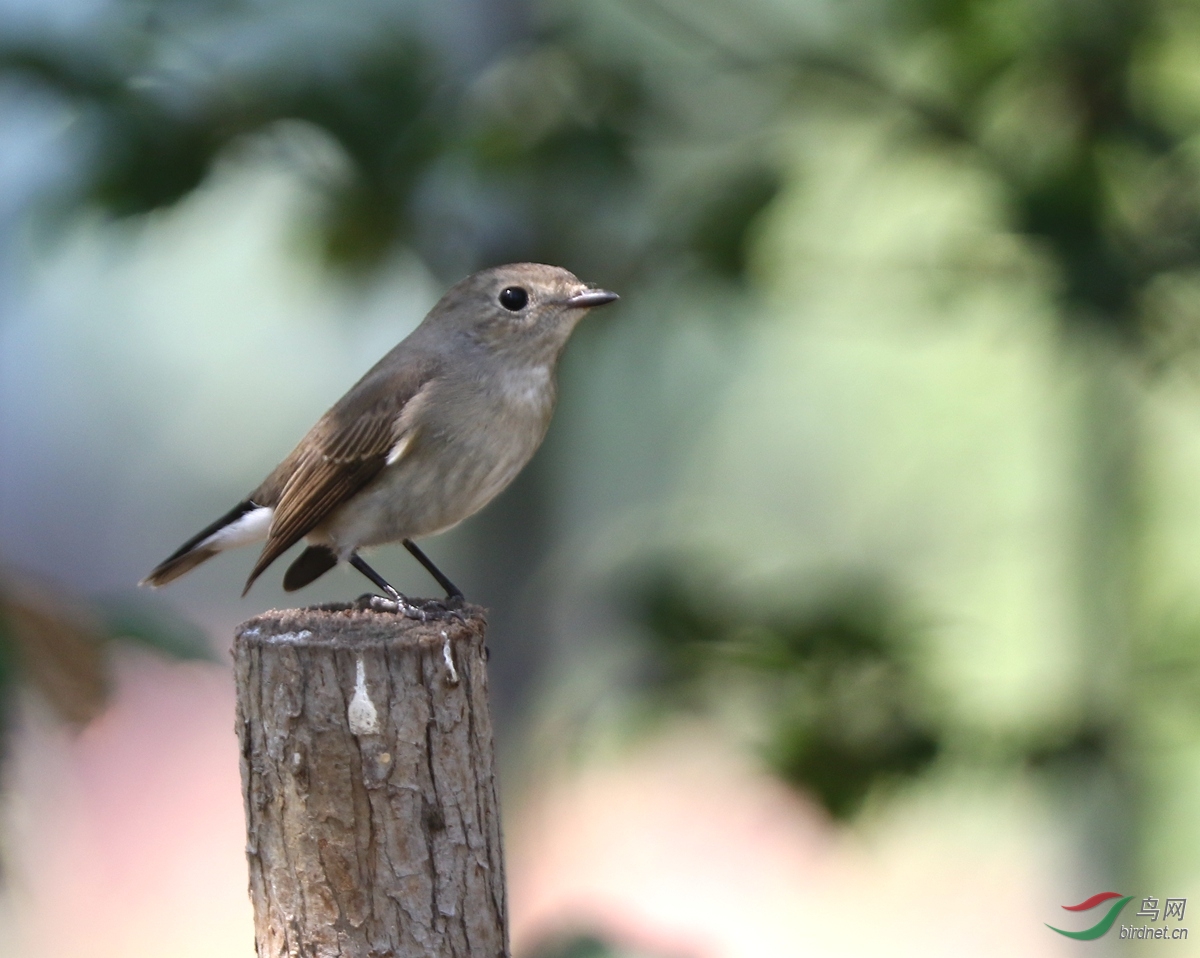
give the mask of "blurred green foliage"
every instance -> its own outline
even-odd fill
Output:
[[[140,593],[131,593],[96,599],[95,604],[103,634],[134,642],[180,660],[219,661],[203,630],[193,623],[181,617],[162,602]]]
[[[835,818],[852,817],[874,786],[921,773],[940,752],[940,734],[929,718],[930,693],[913,664],[916,625],[893,590],[867,578],[837,582],[808,598],[799,595],[786,602],[732,596],[718,587],[700,587],[680,575],[687,563],[674,561],[656,573],[637,577],[644,583],[635,611],[649,631],[649,683],[655,695],[686,708],[703,709],[715,695],[727,696],[738,683],[753,691],[746,697],[763,730],[761,748],[768,765],[785,780],[812,793]]]
[[[971,149],[1009,192],[1014,227],[1050,253],[1059,270],[1064,322],[1100,325],[1136,345],[1149,334],[1143,302],[1148,287],[1163,273],[1194,268],[1200,257],[1200,166],[1188,140],[1196,125],[1172,123],[1170,96],[1160,73],[1172,23],[1184,10],[1179,5],[1141,0],[1043,3],[1024,0],[932,0],[894,6],[905,31],[936,48],[928,87],[939,116],[953,117],[952,135]]]
[[[588,933],[555,937],[535,947],[528,953],[528,958],[669,958],[658,953],[650,953],[640,950],[634,951],[615,945],[602,936]]]
[[[758,217],[777,195],[781,187],[778,172],[764,166],[740,171],[727,182],[720,184],[718,190],[698,211],[689,231],[689,245],[701,269],[710,274],[732,281],[741,281],[745,276],[747,265],[747,234]]]
[[[126,216],[173,203],[199,185],[223,150],[241,138],[283,121],[305,123],[330,138],[341,152],[341,168],[325,171],[324,245],[331,263],[353,268],[374,267],[399,246],[413,249],[439,274],[451,279],[483,262],[528,259],[573,260],[594,269],[598,249],[617,255],[609,270],[634,268],[630,244],[598,244],[620,217],[623,191],[632,193],[631,128],[648,111],[636,71],[626,71],[549,31],[492,68],[491,76],[471,76],[438,52],[393,9],[359,4],[345,16],[362,18],[351,31],[332,11],[318,15],[334,41],[323,51],[263,50],[262,62],[214,68],[208,61],[179,69],[178,48],[207,30],[236,45],[254,25],[254,4],[225,4],[181,13],[173,3],[154,6],[155,29],[138,32],[129,20],[144,4],[115,4],[95,38],[65,44],[52,37],[0,43],[0,69],[26,76],[73,103],[83,112],[93,136],[78,199]]]
[[[619,958],[619,954],[602,939],[591,935],[579,935],[563,941],[555,941],[534,949],[531,958]]]

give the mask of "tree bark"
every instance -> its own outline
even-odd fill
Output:
[[[242,782],[247,822],[250,892],[254,907],[258,956],[442,958],[499,958],[508,954],[505,884],[486,677],[485,620],[480,609],[468,607],[464,621],[445,619],[423,623],[388,613],[353,608],[276,611],[250,620],[238,628],[234,646]]]

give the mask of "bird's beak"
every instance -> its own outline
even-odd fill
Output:
[[[618,300],[619,296],[615,293],[609,291],[597,289],[589,289],[574,295],[564,301],[565,306],[573,308],[589,308],[604,305]]]

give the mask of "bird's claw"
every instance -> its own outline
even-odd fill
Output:
[[[397,593],[393,596],[370,595],[367,606],[375,611],[397,614],[426,623],[431,620],[451,618],[465,624],[466,618],[461,611],[465,603],[461,596],[449,597],[445,600],[414,600]]]
[[[464,624],[468,621],[463,613],[465,602],[462,596],[449,596],[442,600],[433,599],[420,601],[419,608],[422,613],[430,619],[452,619]]]
[[[407,618],[417,619],[423,622],[427,621],[427,617],[424,611],[405,597],[397,593],[395,596],[389,597],[372,595],[369,600],[369,608],[376,611],[402,615]]]

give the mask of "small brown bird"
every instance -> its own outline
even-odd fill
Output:
[[[525,262],[480,271],[452,287],[411,334],[388,353],[319,420],[296,447],[244,501],[190,539],[140,583],[157,587],[172,581],[219,552],[266,539],[242,595],[276,558],[304,537],[309,545],[288,568],[282,583],[289,592],[305,586],[346,560],[408,612],[416,609],[360,557],[359,549],[400,540],[446,591],[448,602],[461,603],[462,593],[411,540],[447,530],[481,509],[511,482],[541,444],[556,401],[556,366],[571,333],[588,309],[617,300],[616,294],[586,285],[565,269]]]

